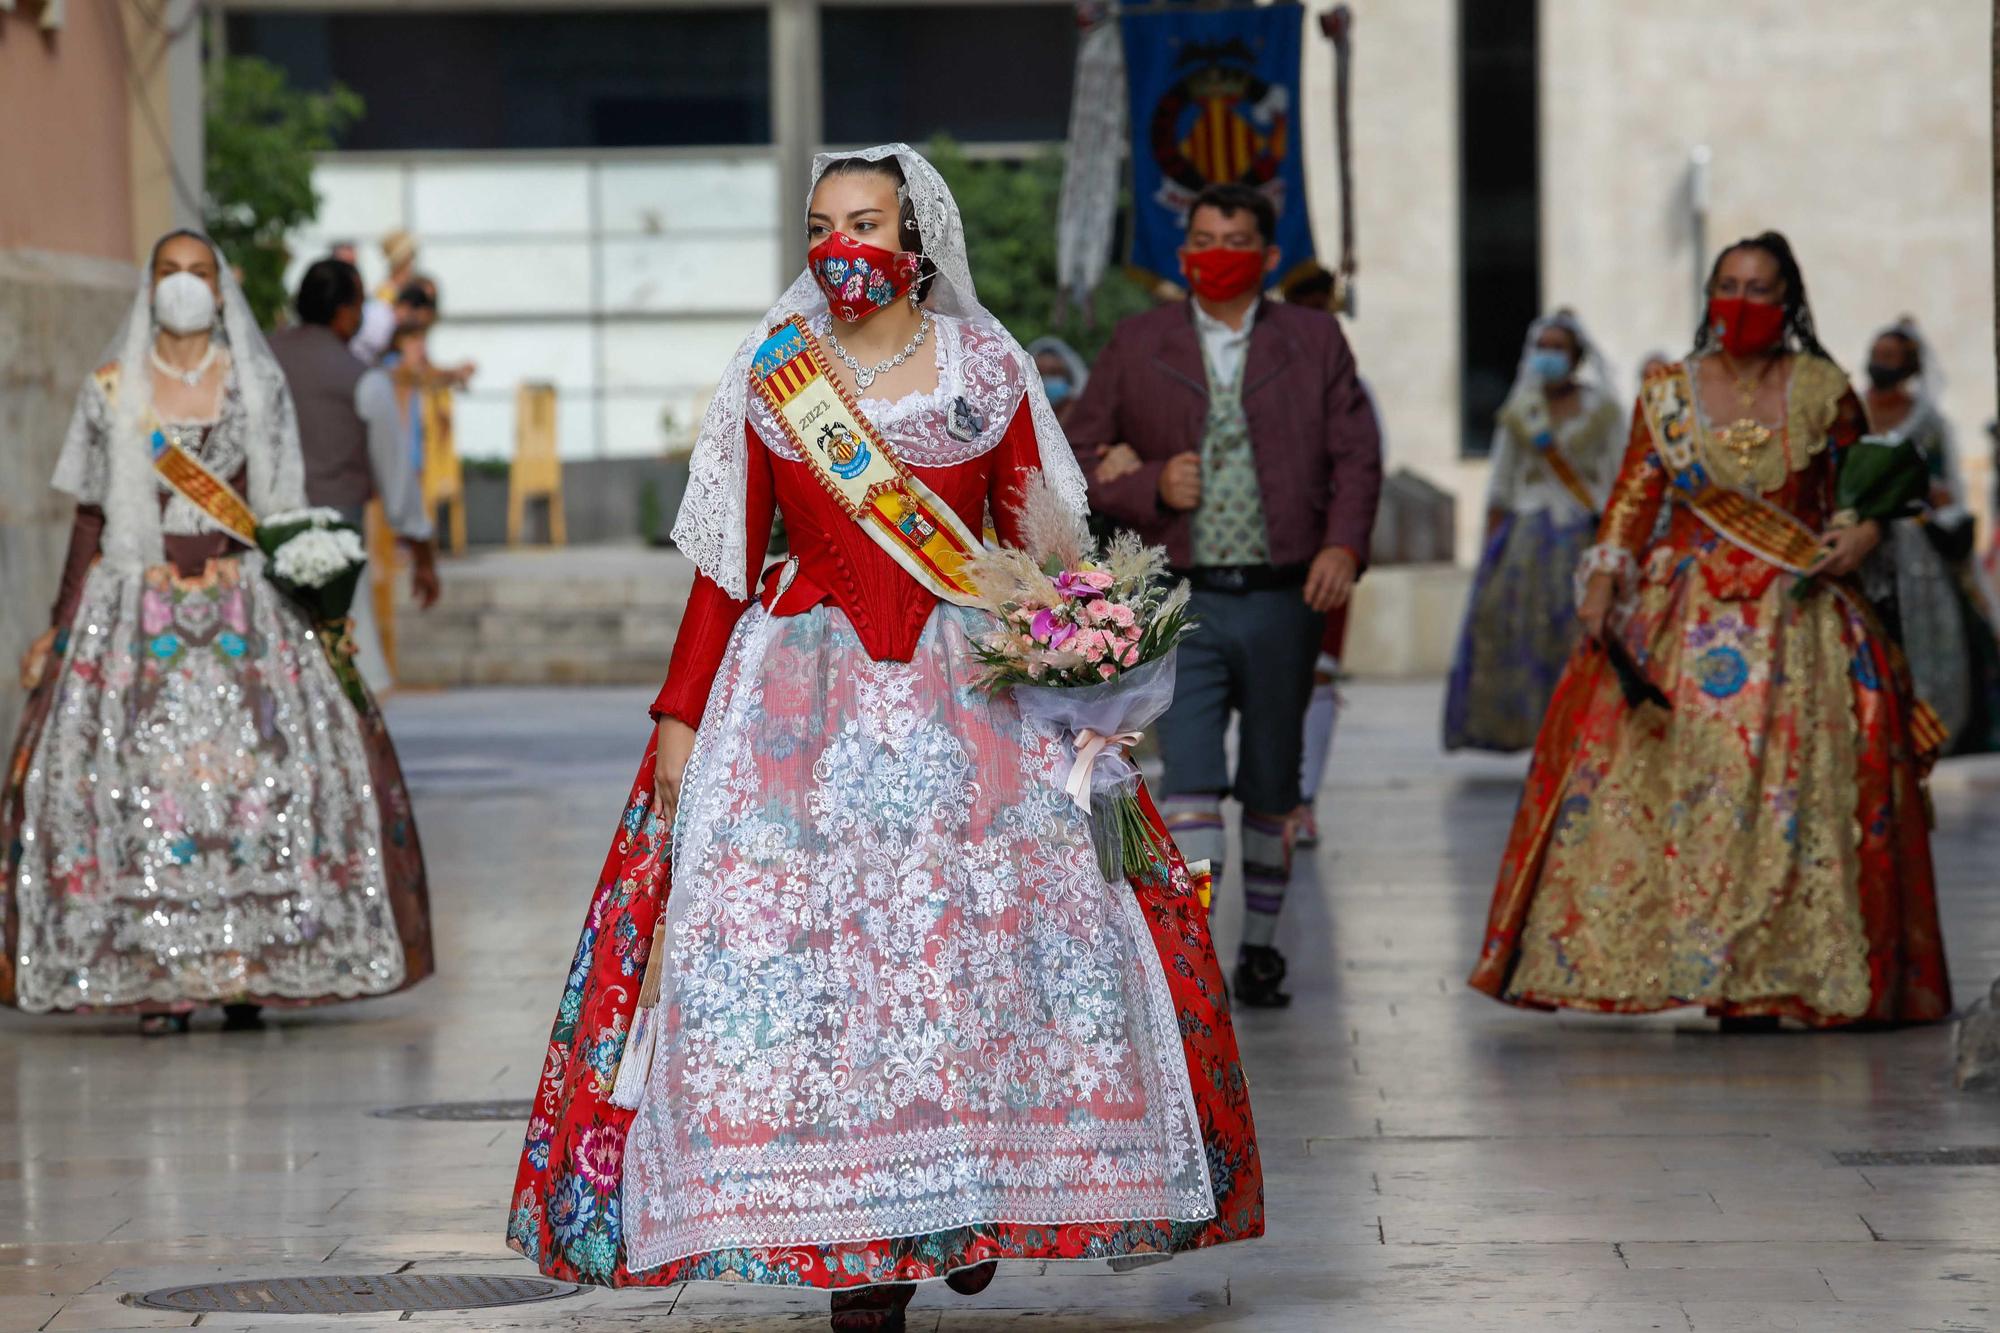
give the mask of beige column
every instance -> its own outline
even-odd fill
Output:
[[[202,219],[203,163],[202,10],[199,0],[165,0],[147,5],[119,0],[128,68],[134,249],[142,252],[155,237],[175,227],[200,227]]]
[[[820,70],[820,0],[772,0],[769,25],[771,82],[772,138],[776,151],[779,180],[779,289],[789,284],[799,271],[811,160],[821,143],[823,133]]]

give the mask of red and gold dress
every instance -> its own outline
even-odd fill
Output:
[[[1638,1013],[1698,1004],[1721,1016],[1781,1016],[1813,1025],[1942,1020],[1950,1011],[1921,781],[1929,758],[1911,738],[1915,706],[1903,660],[1856,586],[1845,582],[1793,596],[1795,576],[1722,536],[1685,500],[1642,409],[1587,569],[1618,575],[1624,645],[1671,700],[1671,711],[1628,707],[1604,653],[1588,643],[1572,656],[1544,723],[1503,860],[1473,987],[1512,1004]],[[1864,433],[1862,412],[1837,366],[1803,355],[1792,363],[1787,418],[1763,443],[1743,446],[1692,413],[1693,450],[1715,486],[1762,499],[1817,533],[1830,525],[1839,459]]]
[[[986,613],[941,602],[864,535],[763,411],[752,406],[742,480],[749,598],[735,599],[705,573],[697,583],[655,712],[698,727],[672,832],[653,809],[653,752],[645,754],[592,902],[549,1046],[513,1198],[507,1240],[553,1277],[618,1286],[709,1279],[833,1287],[932,1278],[994,1258],[1109,1259],[1154,1256],[1262,1234],[1262,1184],[1249,1104],[1205,912],[1178,855],[1164,878],[1109,884],[1097,871],[1086,822],[1060,788],[1068,745],[979,688],[971,641]],[[858,405],[899,457],[976,532],[989,510],[1003,541],[1016,533],[1011,498],[1040,458],[1023,379],[1033,369],[972,324],[938,316],[939,392]],[[658,1036],[636,1113],[611,1102],[657,924],[663,922]],[[762,572],[774,512],[782,514],[793,559]]]

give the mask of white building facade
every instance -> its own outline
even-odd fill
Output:
[[[1353,0],[1360,313],[1349,329],[1387,420],[1391,465],[1411,468],[1459,497],[1460,559],[1470,560],[1483,514],[1485,417],[1511,373],[1522,327],[1539,309],[1571,305],[1595,331],[1629,390],[1642,353],[1684,350],[1697,315],[1696,273],[1719,242],[1771,226],[1794,239],[1828,348],[1855,370],[1873,328],[1907,312],[1924,324],[1950,377],[1947,405],[1979,504],[1992,485],[1984,427],[1994,404],[1989,5],[1969,0]],[[553,379],[563,394],[562,449],[571,458],[652,455],[685,440],[733,343],[797,266],[805,164],[820,145],[948,133],[987,153],[1020,153],[1061,139],[1074,28],[1067,4],[795,0],[750,4],[222,0],[229,45],[275,57],[304,79],[368,77],[374,144],[329,156],[317,176],[326,204],[301,258],[340,238],[371,243],[395,226],[416,231],[445,296],[439,355],[477,360],[481,374],[460,410],[463,453],[505,456],[516,382]],[[1332,54],[1309,11],[1302,129],[1321,255],[1337,254],[1338,193],[1332,163]],[[591,22],[626,26],[585,41]]]

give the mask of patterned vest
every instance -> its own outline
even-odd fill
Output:
[[[1246,351],[1231,382],[1220,382],[1214,367],[1204,355],[1209,391],[1209,407],[1201,451],[1202,487],[1200,501],[1192,519],[1192,560],[1196,566],[1243,566],[1269,563],[1268,533],[1247,418],[1242,401],[1243,379],[1249,359]]]

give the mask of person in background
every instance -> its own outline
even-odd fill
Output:
[[[1328,613],[1314,670],[1313,685],[1303,728],[1301,774],[1301,802],[1292,817],[1294,847],[1316,848],[1321,841],[1316,800],[1326,775],[1339,716],[1344,701],[1339,689],[1351,606],[1341,605]],[[1364,376],[1356,378],[1376,428],[1379,451],[1386,455],[1386,433],[1379,406]]]
[[[0,789],[0,1001],[34,1013],[137,1013],[147,1035],[185,1033],[196,1008],[222,1005],[229,1028],[260,1027],[262,1005],[307,1005],[392,993],[428,975],[433,962],[423,861],[407,789],[374,701],[347,693],[310,619],[266,576],[256,527],[306,505],[305,470],[292,395],[238,286],[209,238],[179,230],[160,238],[118,341],[83,385],[52,483],[78,501],[70,546],[51,623],[20,665],[29,701]]]
[[[346,348],[363,316],[365,288],[358,270],[339,259],[324,259],[304,272],[295,297],[297,324],[271,334],[269,343],[298,407],[308,503],[339,511],[344,521],[360,526],[369,500],[381,498],[387,523],[413,558],[412,593],[426,610],[439,596],[432,525],[424,509],[419,478],[412,463],[392,381],[386,372],[362,365]]]
[[[1837,474],[1866,431],[1861,404],[1818,340],[1801,270],[1785,237],[1771,231],[1730,244],[1716,257],[1690,357],[1645,382],[1606,514],[1584,562],[1578,620],[1599,649],[1574,653],[1549,707],[1499,872],[1472,986],[1512,1005],[1632,1013],[1702,1005],[1729,1030],[1774,1030],[1785,1018],[1814,1027],[1942,1021],[1953,1007],[1939,925],[1923,778],[1941,731],[1915,698],[1900,654],[1854,576],[1883,539],[1882,525],[1835,508]]]
[[[1065,424],[1073,413],[1076,402],[1089,382],[1089,370],[1083,358],[1067,341],[1055,336],[1044,336],[1031,342],[1026,349],[1033,358],[1059,425]]]
[[[1160,722],[1166,820],[1190,859],[1207,859],[1220,877],[1226,838],[1220,801],[1229,794],[1242,803],[1246,921],[1233,983],[1236,999],[1249,1006],[1284,1006],[1286,963],[1274,941],[1292,869],[1291,819],[1299,804],[1303,725],[1327,613],[1345,604],[1365,561],[1382,480],[1377,429],[1339,323],[1319,312],[1262,300],[1278,262],[1273,205],[1247,186],[1219,185],[1203,190],[1192,205],[1181,261],[1193,298],[1129,318],[1119,325],[1066,429],[1089,475],[1092,508],[1150,542],[1165,545],[1175,572],[1191,582],[1197,630],[1180,648],[1176,700]],[[1138,465],[1108,476],[1097,451],[1123,444]],[[1224,745],[1232,714],[1240,723],[1239,763],[1231,773]]]
[[[1338,285],[1334,273],[1315,261],[1300,267],[1287,277],[1279,290],[1285,304],[1329,314],[1333,312]]]
[[[1938,403],[1943,381],[1931,350],[1914,320],[1906,316],[1876,333],[1867,356],[1863,402],[1872,434],[1887,440],[1912,443],[1928,463],[1932,479],[1931,493],[1921,515],[1890,524],[1885,544],[1888,559],[1863,570],[1872,596],[1885,607],[1904,647],[1918,696],[1933,707],[1948,733],[1946,754],[1984,753],[2000,747],[2000,654],[1973,555],[1976,547],[1975,521],[1964,503],[1963,482],[1953,438]]]
[[[408,230],[398,229],[385,234],[381,242],[381,249],[389,270],[385,279],[374,294],[380,299],[393,302],[416,277],[416,263],[419,251],[417,238]]]
[[[1445,749],[1522,750],[1533,745],[1551,694],[1577,641],[1573,582],[1578,561],[1589,545],[1621,456],[1624,418],[1608,369],[1574,313],[1564,310],[1536,320],[1528,328],[1514,385],[1498,415],[1492,444],[1485,538],[1448,684],[1443,727]]]
[[[387,351],[395,328],[395,316],[392,304],[380,295],[368,294],[364,300],[359,325],[349,342],[349,351],[366,365],[378,365]],[[330,243],[326,257],[349,265],[359,274],[358,247],[350,240],[341,240]]]

